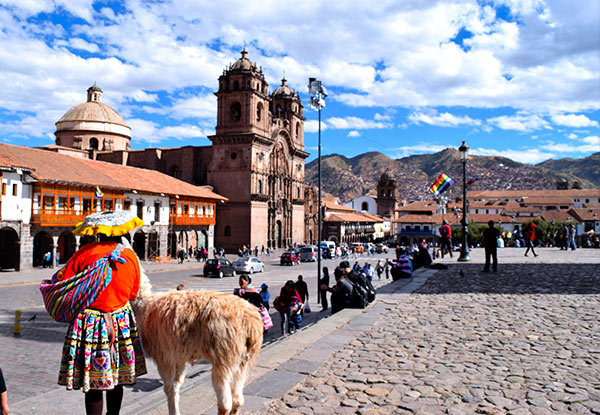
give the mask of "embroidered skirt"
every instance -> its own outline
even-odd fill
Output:
[[[103,312],[91,309],[87,309],[80,313],[68,329],[63,348],[58,384],[65,385],[68,390],[81,389],[86,392],[91,389],[98,390],[111,390],[117,385],[128,385],[136,383],[136,377],[147,373],[143,352],[135,318],[129,303],[121,308],[110,313],[113,321],[115,337],[114,344],[111,348],[109,335]]]

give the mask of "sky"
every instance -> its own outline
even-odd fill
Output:
[[[90,0],[0,0],[0,142],[30,146],[54,144],[55,123],[70,107],[86,101],[86,90],[95,82],[104,90],[102,102],[117,110],[132,128],[132,149],[209,144],[216,125],[216,91],[222,70],[238,59],[244,46],[250,59],[263,68],[271,92],[285,79],[300,94],[305,107],[305,145],[312,161],[318,150],[318,113],[308,106],[307,78],[316,76],[327,88],[326,106],[321,113],[321,147],[323,155],[338,153],[350,158],[367,151],[378,151],[394,158],[458,148],[464,139],[473,154],[505,156],[524,163],[535,164],[551,158],[582,158],[600,150],[600,2],[596,0],[444,0],[343,0],[263,0],[259,1],[159,0],[96,1]]]

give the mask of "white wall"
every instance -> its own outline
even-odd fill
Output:
[[[6,194],[2,196],[2,204],[0,216],[3,220],[12,220],[16,221],[21,220],[26,224],[30,223],[32,202],[32,185],[23,182],[23,175],[11,172],[3,172],[2,183],[6,183]],[[17,184],[17,195],[13,197],[13,185]]]
[[[357,211],[362,211],[362,206],[363,202],[368,203],[368,210],[366,210],[367,213],[375,215],[377,214],[377,208],[376,201],[373,197],[367,196],[361,196],[344,205],[345,207],[349,207]]]
[[[131,201],[130,207],[130,211],[137,215],[137,205],[138,201],[142,201],[144,206],[142,210],[142,216],[141,218],[145,224],[150,225],[152,221],[155,221],[155,202],[160,202],[161,205],[159,215],[159,221],[154,223],[157,225],[169,225],[169,197],[165,196],[136,194],[132,193],[125,193],[124,198]]]

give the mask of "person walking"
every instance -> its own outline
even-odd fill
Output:
[[[390,258],[386,258],[385,262],[384,267],[386,278],[387,279],[389,279],[390,275],[390,269],[392,265],[389,259]]]
[[[8,406],[8,401],[7,390],[5,382],[2,371],[0,368],[0,414],[3,415],[7,415],[11,412]]]
[[[305,305],[305,307],[302,308],[301,312],[302,316],[304,315],[304,311],[306,308],[306,304],[308,303],[309,298],[309,294],[308,287],[306,283],[303,279],[303,275],[298,275],[298,279],[295,283],[295,288],[299,295],[299,299],[301,303]]]
[[[538,255],[535,253],[534,246],[536,223],[531,223],[528,228],[528,230],[526,236],[526,244],[527,248],[525,253],[524,256],[528,256],[528,253],[530,249],[536,258]]]
[[[452,255],[451,230],[450,225],[449,227],[448,222],[445,218],[442,225],[439,229],[440,235],[440,248],[441,258],[443,258],[446,250],[452,259]]]
[[[296,290],[294,281],[289,279],[281,289],[279,296],[275,298],[273,303],[280,315],[280,324],[282,336],[286,336],[291,331],[292,327],[299,327],[298,316],[298,308],[299,295]]]
[[[576,229],[574,224],[570,224],[569,228],[568,229],[568,234],[567,251],[569,247],[570,247],[572,251],[576,250],[576,241],[575,243],[576,237]]]
[[[107,415],[119,414],[123,397],[123,385],[135,384],[138,377],[147,373],[145,361],[135,316],[129,303],[137,296],[141,282],[140,262],[133,250],[122,245],[120,236],[142,225],[142,221],[128,211],[108,211],[90,215],[73,231],[76,235],[85,236],[99,235],[100,241],[85,245],[49,280],[44,281],[40,287],[48,311],[56,320],[70,323],[64,342],[57,384],[65,386],[67,390],[83,389],[86,414],[99,415],[103,414],[103,392],[106,391]],[[79,296],[77,292],[84,292],[90,296]]]
[[[376,265],[376,272],[379,280],[381,280],[381,276],[384,270],[384,267],[381,261],[382,260],[378,260],[378,261]]]
[[[493,272],[497,272],[497,249],[498,245],[499,231],[494,225],[494,221],[490,220],[488,223],[488,228],[484,230],[483,235],[482,244],[485,250],[485,263],[484,267],[483,272],[489,272],[490,268],[490,258],[493,262],[492,268]]]
[[[321,312],[323,312],[327,310],[329,306],[327,296],[327,290],[322,288],[322,286],[329,286],[329,281],[330,279],[328,267],[323,267],[321,279],[319,281],[319,293],[322,307]]]
[[[263,306],[268,310],[270,309],[270,304],[269,306],[270,298],[270,293],[268,290],[268,285],[264,282],[261,286],[260,296],[261,296]]]

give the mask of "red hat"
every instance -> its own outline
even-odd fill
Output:
[[[536,224],[535,223],[531,223],[531,225],[530,226],[535,228],[536,226]]]

